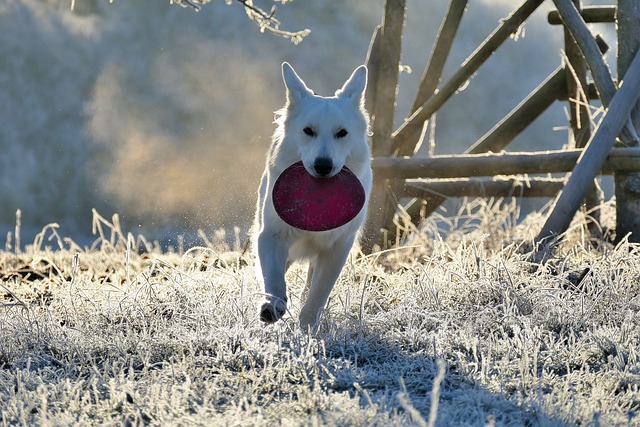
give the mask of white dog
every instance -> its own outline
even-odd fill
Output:
[[[369,127],[367,114],[364,108],[364,95],[367,79],[367,71],[365,66],[358,67],[340,90],[332,97],[316,96],[305,84],[288,63],[283,63],[282,70],[287,99],[285,107],[276,113],[276,129],[261,182],[255,220],[253,241],[257,257],[256,267],[258,279],[263,281],[266,300],[260,309],[260,319],[267,323],[274,323],[284,315],[287,305],[285,271],[293,260],[309,260],[309,268],[306,287],[307,299],[301,310],[299,319],[302,329],[314,328],[323,310],[332,289],[344,265],[358,233],[364,222],[372,183],[372,177],[368,139]],[[326,178],[337,175],[345,165],[353,172],[362,184],[365,194],[365,206],[349,223],[327,231],[304,231],[288,225],[276,213],[272,199],[272,193],[275,181],[286,168],[301,160],[307,172],[315,177]]]

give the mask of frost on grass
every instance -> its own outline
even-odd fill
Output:
[[[408,232],[399,248],[365,257],[354,253],[332,295],[320,333],[313,338],[300,333],[295,325],[305,274],[301,265],[289,270],[291,313],[273,326],[263,326],[256,315],[261,297],[250,256],[237,244],[230,246],[222,234],[214,238],[203,236],[204,246],[162,254],[153,244],[123,233],[116,222],[96,216],[96,245],[83,249],[49,231],[23,252],[3,252],[0,257],[0,408],[4,424],[41,425],[101,424],[202,425],[431,425],[632,425],[640,423],[640,248],[624,241],[616,245],[589,240],[583,217],[576,219],[559,252],[543,266],[531,262],[531,240],[540,223],[540,214],[533,214],[517,225],[514,208],[510,204],[475,202],[449,219],[433,217],[418,231]]]

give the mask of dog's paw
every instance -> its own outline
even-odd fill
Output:
[[[284,314],[287,308],[282,307],[279,303],[277,308],[272,303],[266,302],[262,306],[260,312],[260,320],[265,323],[269,324],[274,323],[280,319]]]
[[[312,313],[302,311],[299,318],[299,323],[301,330],[305,333],[309,333],[313,334],[313,333],[317,332],[319,324],[319,313],[314,312]]]

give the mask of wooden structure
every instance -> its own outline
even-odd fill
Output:
[[[502,120],[461,155],[424,157],[413,156],[423,142],[428,121],[472,76],[506,39],[515,33],[544,0],[526,0],[494,30],[447,81],[438,86],[443,68],[469,0],[451,0],[438,34],[409,115],[398,129],[393,130],[393,118],[406,0],[386,0],[383,24],[374,31],[367,58],[370,74],[366,105],[372,116],[374,185],[363,249],[371,250],[375,244],[386,244],[380,238],[381,234],[394,244],[394,215],[405,211],[414,222],[431,213],[448,197],[474,196],[497,197],[557,197],[555,205],[536,241],[549,245],[566,230],[573,216],[585,199],[588,206],[595,207],[600,203],[592,184],[598,174],[615,174],[616,184],[618,238],[629,235],[630,240],[640,242],[640,154],[638,133],[640,129],[640,30],[640,3],[635,0],[619,0],[617,6],[582,7],[580,0],[553,0],[556,9],[548,14],[550,25],[564,25],[566,63],[554,71]],[[568,100],[570,107],[570,150],[532,153],[499,153],[523,130],[556,100]],[[620,84],[614,80],[602,56],[608,46],[586,26],[593,22],[616,22],[618,31],[618,72]],[[591,128],[589,100],[599,98],[607,110],[596,130]],[[523,174],[545,174],[571,171],[570,179],[529,178]],[[400,199],[414,198],[408,205],[399,205]],[[495,179],[495,175],[516,175],[507,179]],[[593,81],[588,82],[588,71]]]

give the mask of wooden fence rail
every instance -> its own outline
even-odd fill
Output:
[[[416,157],[394,157],[374,158],[372,162],[374,173],[379,177],[393,176],[398,179],[433,178],[451,178],[483,176],[558,173],[564,173],[572,171],[583,151],[581,149],[552,151],[511,153],[513,152],[479,154],[475,155],[443,155],[422,158]],[[640,148],[634,147],[613,148],[605,158],[602,174],[612,174],[614,170],[640,170]]]
[[[615,22],[617,10],[617,6],[586,6],[581,9],[581,13],[586,23],[611,23]],[[552,25],[562,25],[563,23],[559,12],[556,10],[548,13],[548,23]]]

